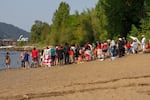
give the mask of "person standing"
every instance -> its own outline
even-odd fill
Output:
[[[64,50],[62,46],[59,46],[58,49],[57,53],[58,55],[58,62],[61,67],[64,63]]]
[[[33,63],[37,65],[39,65],[38,54],[38,50],[34,47],[32,51],[32,63]],[[34,67],[35,67],[35,66],[34,65]],[[36,67],[37,67],[37,66],[36,65]]]
[[[9,53],[7,51],[5,58],[5,62],[7,70],[8,69],[10,68],[11,59]]]
[[[51,58],[52,62],[51,60],[52,66],[54,66],[56,65],[56,59],[55,61],[56,55],[56,50],[53,46],[50,51],[51,53]]]
[[[138,52],[138,44],[137,39],[134,39],[132,45],[131,43],[132,49],[133,54],[137,54]]]
[[[133,53],[132,52],[132,47],[130,42],[128,41],[125,46],[126,46],[127,54]]]
[[[21,67],[24,68],[25,68],[25,64],[24,57],[24,50],[23,50],[20,55],[21,61]]]
[[[77,43],[75,46],[75,54],[74,52],[75,59],[75,63],[78,63],[79,53],[79,45]]]
[[[101,59],[102,55],[102,43],[98,43],[97,46],[97,48],[96,55],[98,59]]]
[[[142,51],[144,54],[145,50],[146,44],[146,39],[144,35],[142,35],[141,46]]]
[[[69,64],[75,63],[74,62],[74,52],[72,48],[70,48],[69,52],[68,50],[69,54]]]
[[[51,67],[51,53],[50,55],[51,51],[50,53],[51,49],[48,47],[47,46],[44,50],[43,54],[44,60],[43,59],[43,64],[48,67]]]
[[[29,54],[26,50],[24,53],[24,60],[25,68],[29,68],[30,63],[29,62]]]
[[[65,43],[64,50],[64,54],[65,64],[69,64],[69,53],[68,53],[70,48],[68,43]]]
[[[123,43],[122,38],[119,38],[118,45],[118,51],[119,57],[125,56],[124,55],[124,41]]]
[[[116,45],[114,40],[111,40],[110,45],[110,53],[111,57],[110,55],[111,60],[114,60],[115,58],[115,50],[116,52],[115,48],[116,50]]]
[[[102,45],[102,59],[99,61],[101,61],[105,60],[107,51],[108,51],[108,47],[109,47],[107,42],[105,40]]]

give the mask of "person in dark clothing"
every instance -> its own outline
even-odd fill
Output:
[[[124,43],[120,37],[119,39],[118,44],[118,48],[119,52],[118,50],[119,57],[125,56],[124,55]]]
[[[24,54],[24,60],[25,66],[23,67],[29,68],[30,65],[29,60],[29,55],[27,51],[25,51]]]
[[[80,53],[79,52],[80,49],[78,45],[76,45],[75,48],[75,63],[77,63]]]
[[[57,54],[58,60],[59,65],[63,65],[64,61],[63,63],[64,57],[64,51],[62,47],[63,46],[59,46],[57,50]]]
[[[127,42],[127,39],[126,41],[125,37],[122,38],[123,50],[123,57],[125,54],[125,46]]]
[[[69,44],[67,43],[65,43],[64,50],[65,63],[65,64],[69,64],[69,53],[68,53],[70,49]]]

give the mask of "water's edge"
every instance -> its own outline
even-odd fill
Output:
[[[5,69],[6,69],[5,64],[5,56],[8,51],[11,59],[10,69],[11,68],[12,69],[16,68],[20,68],[21,66],[21,62],[20,55],[21,51],[5,50],[0,50],[0,70]]]

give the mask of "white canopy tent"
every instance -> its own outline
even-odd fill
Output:
[[[136,40],[137,40],[137,41],[140,45],[141,43],[138,38],[133,36],[129,36],[131,39]]]

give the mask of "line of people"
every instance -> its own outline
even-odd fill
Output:
[[[132,43],[127,41],[125,38],[119,38],[118,41],[110,40],[109,39],[106,41],[93,43],[91,44],[88,42],[83,45],[71,45],[67,43],[64,44],[66,45],[57,45],[56,47],[52,46],[50,47],[46,47],[42,50],[40,52],[35,48],[31,51],[32,61],[31,66],[35,65],[36,64],[41,66],[45,66],[49,67],[58,65],[63,66],[61,65],[72,64],[74,63],[77,64],[94,60],[99,59],[97,60],[103,61],[107,58],[110,58],[110,60],[115,60],[116,57],[122,57],[129,53],[136,54],[139,52],[139,45],[141,45],[141,48],[144,53],[146,50],[146,39],[143,34],[142,36],[142,40],[140,44],[137,39],[133,39]],[[29,54],[25,51],[23,54],[23,60],[22,66],[24,67],[29,66]]]

